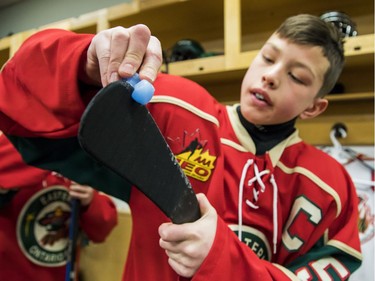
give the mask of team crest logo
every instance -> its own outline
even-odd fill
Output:
[[[271,260],[271,254],[270,247],[265,235],[263,233],[256,229],[248,226],[243,225],[242,228],[241,237],[241,241],[244,243],[261,259],[269,261]],[[229,227],[237,236],[239,233],[239,229],[238,225],[229,225]]]
[[[216,158],[215,156],[210,155],[208,150],[205,150],[206,141],[200,140],[199,131],[198,130],[189,136],[186,132],[184,135],[183,142],[182,144],[184,148],[181,152],[176,155],[177,160],[185,174],[190,177],[198,180],[203,182],[207,181],[210,177],[215,166],[214,165]]]
[[[70,211],[70,198],[67,189],[61,186],[52,186],[40,191],[30,198],[22,210],[17,223],[17,230],[18,242],[20,247],[27,258],[34,263],[39,265],[52,267],[66,264],[66,253],[68,246],[68,238]]]

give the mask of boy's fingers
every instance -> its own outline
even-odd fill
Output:
[[[178,242],[186,240],[190,239],[189,238],[187,234],[188,232],[186,228],[188,224],[178,225],[170,223],[163,223],[159,228],[159,234],[161,238],[162,239],[167,242]]]
[[[119,79],[119,74],[118,76],[120,66],[123,62],[128,48],[130,37],[130,31],[118,28],[114,28],[112,35],[111,33],[110,48],[110,54],[108,63],[107,74],[107,79],[109,82],[113,82]],[[133,75],[135,73],[129,73],[129,75]]]
[[[141,67],[139,73],[141,79],[144,79],[152,83],[154,82],[156,78],[163,61],[162,55],[162,51],[160,42],[156,37],[152,36],[151,36],[147,50]]]
[[[129,77],[133,75],[139,69],[141,64],[143,61],[150,39],[151,33],[147,26],[140,24],[129,28],[129,34],[128,43],[125,55],[119,67],[118,72],[121,77]]]

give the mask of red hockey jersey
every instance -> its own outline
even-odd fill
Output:
[[[2,200],[0,208],[0,281],[49,280],[64,280],[66,265],[66,253],[68,245],[69,222],[70,216],[70,198],[67,187],[67,180],[50,172],[26,165],[15,148],[0,131],[0,186],[3,192],[0,196],[6,197],[5,190],[16,190],[15,194],[6,201]],[[117,213],[115,205],[109,197],[95,191],[92,202],[88,207],[81,210],[80,219],[80,226],[90,240],[94,242],[103,242],[117,222]]]
[[[292,280],[345,280],[360,265],[361,257],[357,228],[357,199],[354,187],[345,169],[332,158],[301,140],[296,132],[262,156],[256,156],[254,142],[240,122],[236,113],[236,106],[224,106],[219,104],[201,86],[182,78],[161,74],[155,82],[156,94],[149,105],[149,109],[183,169],[189,178],[195,191],[205,193],[219,215],[216,238],[209,254],[192,280]],[[79,80],[81,63],[90,38],[63,31],[54,30],[40,33],[27,42],[4,69],[0,81],[0,127],[10,135],[47,137],[56,138],[72,136],[76,133],[80,116],[88,99],[92,96],[92,88],[83,88]],[[167,219],[155,205],[136,189],[132,189],[130,202],[133,218],[133,231],[124,278],[129,281],[160,280],[176,280],[177,276],[168,265],[167,257],[158,244],[159,239],[157,228]],[[36,74],[43,76],[45,83],[34,83]],[[21,110],[26,116],[34,114],[32,118],[17,115],[17,110]],[[9,105],[23,100],[15,109]],[[10,96],[10,101],[5,102],[5,96]],[[43,112],[37,117],[38,108]]]

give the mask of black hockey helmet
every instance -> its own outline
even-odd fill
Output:
[[[358,33],[356,28],[356,24],[352,21],[348,15],[342,12],[336,11],[330,11],[323,13],[320,17],[323,21],[329,22],[336,26],[340,31],[342,33],[342,37],[352,37],[357,36]]]
[[[178,40],[172,48],[171,53],[169,58],[169,62],[173,62],[186,60],[198,58],[203,56],[205,52],[204,49],[200,43],[194,40],[190,39],[184,39],[182,40]]]

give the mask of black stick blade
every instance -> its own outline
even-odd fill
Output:
[[[80,144],[85,151],[100,163],[126,179],[134,185],[159,207],[174,223],[182,223],[196,221],[200,216],[199,206],[194,192],[187,178],[183,172],[147,108],[133,100],[131,96],[134,87],[123,81],[117,81],[104,88],[91,100],[82,117],[78,136]]]

